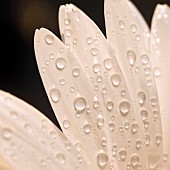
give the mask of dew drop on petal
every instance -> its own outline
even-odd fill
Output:
[[[130,65],[131,66],[133,67],[135,65],[136,59],[136,55],[134,51],[130,50],[128,50],[127,53],[127,58]]]
[[[63,165],[64,163],[65,165],[65,159],[66,161],[65,155],[61,153],[58,153],[56,156],[57,159],[59,163]]]
[[[138,155],[136,154],[135,154],[131,156],[131,164],[133,168],[137,168],[140,163],[140,159]]]
[[[101,152],[97,154],[97,163],[100,169],[104,170],[107,165],[108,161],[108,159],[109,159],[107,154],[103,152]]]
[[[119,106],[119,109],[122,116],[127,116],[130,111],[130,106],[129,102],[125,101],[122,101]]]
[[[85,134],[90,134],[91,132],[92,127],[91,124],[88,123],[84,125],[84,130]]]
[[[66,29],[65,32],[66,36],[69,37],[72,35],[72,30],[70,29]]]
[[[108,70],[112,69],[113,65],[113,63],[112,59],[108,58],[104,60],[104,65],[107,70]]]
[[[153,153],[155,152],[152,153],[152,152],[148,154],[148,165],[149,169],[153,170],[152,169],[154,170],[157,169],[158,166],[160,162],[160,157],[161,159],[160,153],[155,153],[157,152]]]
[[[141,118],[142,122],[143,121],[147,120],[148,116],[148,112],[145,110],[141,110],[140,114]]]
[[[57,69],[59,70],[63,70],[64,69],[66,64],[66,60],[63,58],[59,58],[57,59],[55,64]]]
[[[92,48],[91,50],[91,54],[94,56],[96,56],[98,53],[98,49],[96,48]]]
[[[159,67],[155,67],[153,70],[154,75],[155,77],[159,77],[161,75],[160,68]]]
[[[119,86],[121,82],[121,78],[119,74],[113,74],[111,77],[111,81],[113,86],[116,87],[118,87]]]
[[[45,36],[45,40],[48,45],[49,45],[53,44],[54,40],[54,37],[53,36],[48,34],[48,35]]]
[[[70,122],[68,120],[64,120],[63,122],[63,126],[66,130],[67,129],[70,127]]]
[[[156,135],[155,140],[156,145],[160,146],[159,145],[161,144],[162,140],[162,136],[160,135]]]
[[[80,74],[80,69],[78,68],[74,68],[72,74],[74,77],[78,77]]]
[[[121,161],[125,161],[127,155],[127,151],[125,149],[121,149],[119,152],[119,156]]]
[[[109,112],[111,112],[113,108],[114,104],[112,101],[108,101],[106,104],[106,107]]]
[[[55,88],[54,88],[50,90],[50,95],[51,99],[54,103],[58,103],[60,99],[61,95],[61,94],[59,90]]]
[[[96,73],[96,74],[100,72],[102,67],[101,66],[100,64],[94,64],[93,67],[93,72]]]
[[[109,123],[109,128],[112,133],[115,129],[115,124],[112,122]]]
[[[146,100],[146,96],[144,92],[140,91],[138,93],[138,101],[141,106],[143,106]]]
[[[150,60],[148,55],[147,54],[143,54],[141,57],[141,60],[143,65],[147,65],[149,63],[149,59]]]
[[[65,25],[69,25],[71,22],[72,21],[68,18],[64,20]]]
[[[86,104],[87,104],[85,99],[83,97],[79,97],[75,99],[74,103],[74,107],[77,113],[79,113],[79,114],[83,112],[86,108]]]
[[[119,26],[121,30],[124,30],[125,28],[125,22],[122,20],[119,21]]]
[[[8,128],[4,128],[2,131],[2,138],[6,140],[10,140],[11,139],[13,134],[12,130]]]
[[[134,24],[133,23],[130,27],[130,28],[132,32],[132,33],[136,33],[137,30],[137,26]]]

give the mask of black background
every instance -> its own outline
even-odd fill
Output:
[[[57,121],[49,103],[40,78],[34,54],[33,41],[33,37],[35,29],[43,27],[47,28],[53,32],[59,37],[58,22],[58,10],[60,5],[67,3],[72,3],[76,5],[81,9],[97,24],[105,35],[104,16],[103,12],[104,4],[103,0],[69,0],[71,1],[63,0],[1,0],[0,18],[1,26],[0,25],[1,32],[0,39],[1,43],[0,60],[0,89],[11,93],[20,98],[24,100],[38,109],[42,112],[48,117],[57,125]],[[133,1],[141,12],[149,25],[150,26],[152,16],[155,7],[157,3],[166,3],[170,5],[170,0],[133,0]]]

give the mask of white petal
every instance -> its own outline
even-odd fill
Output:
[[[170,106],[169,108],[170,100],[170,48],[170,10],[168,6],[166,5],[158,5],[155,10],[152,22],[151,37],[150,47],[151,51],[151,59],[153,67],[153,73],[155,77],[157,87],[158,91],[159,100],[162,119],[163,135],[164,159],[163,163],[167,170],[170,169],[170,162],[169,158],[167,162],[166,158],[167,154],[170,155],[170,136],[169,132],[170,110]]]
[[[0,141],[1,145],[0,150],[0,154],[3,159],[6,160],[6,165],[9,165],[10,169],[17,170],[33,170],[31,169],[38,170],[51,170],[62,169],[64,170],[69,169],[74,170],[75,166],[79,166],[81,170],[88,168],[84,163],[79,164],[77,158],[79,155],[75,148],[63,134],[58,130],[56,126],[38,111],[21,100],[7,93],[0,91]]]
[[[126,0],[105,0],[105,14],[106,26],[107,38],[113,49],[115,49],[117,55],[116,55],[129,89],[131,93],[131,96],[134,100],[135,107],[137,112],[140,113],[142,109],[146,109],[149,113],[147,119],[143,121],[146,128],[143,132],[143,136],[149,135],[150,139],[150,145],[144,149],[147,155],[145,156],[146,162],[143,166],[147,169],[148,167],[152,168],[157,166],[160,160],[159,158],[153,163],[151,158],[155,155],[154,157],[161,155],[162,151],[162,143],[158,146],[155,141],[157,135],[162,135],[160,117],[159,115],[157,119],[153,118],[153,113],[155,110],[159,112],[159,107],[157,93],[155,85],[153,76],[151,73],[151,66],[149,56],[149,52],[145,43],[145,36],[143,35],[143,31],[140,24],[136,21],[129,8]]]
[[[105,121],[103,130],[98,133],[107,138],[108,145],[105,147],[107,148],[110,160],[114,158],[114,154],[117,156],[116,161],[112,164],[119,164],[120,169],[126,169],[129,162],[131,162],[131,157],[133,154],[137,154],[141,155],[140,160],[142,162],[144,150],[136,150],[136,141],[140,139],[142,135],[141,131],[140,126],[142,126],[139,121],[139,117],[138,113],[134,111],[132,102],[130,98],[128,89],[122,73],[120,69],[119,65],[115,56],[116,54],[114,50],[110,46],[102,33],[96,25],[81,11],[76,7],[72,5],[61,6],[59,15],[60,31],[63,38],[66,44],[69,44],[69,48],[76,58],[80,64],[88,78],[87,80],[89,85],[91,83],[92,91],[90,96],[97,96],[100,105],[97,109],[98,114],[94,108],[92,112],[97,115],[91,121],[97,122],[97,118],[101,110],[103,117]],[[121,113],[120,108],[120,103],[123,101],[128,101],[130,105],[131,109],[130,113],[126,116]],[[107,101],[112,101],[114,104],[114,108],[110,113],[107,109]],[[115,129],[113,133],[110,130],[108,124],[113,122],[115,125]],[[124,148],[127,153],[125,161],[121,156],[123,152],[119,152]],[[118,147],[115,154],[112,149],[115,142]],[[102,77],[102,81],[98,83],[97,78],[98,76]],[[139,126],[138,133],[134,132],[136,127]],[[118,75],[116,79],[111,76],[115,74]],[[129,107],[125,103],[124,108]],[[68,34],[69,29],[72,35]],[[119,82],[119,75],[121,79],[121,82]],[[101,142],[101,137],[98,142],[102,143]],[[111,149],[114,153],[110,153]],[[90,91],[91,87],[88,87]],[[94,67],[97,65],[99,67]],[[76,43],[73,41],[76,40]],[[110,80],[113,78],[113,81]]]

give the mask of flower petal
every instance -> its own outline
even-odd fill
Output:
[[[159,114],[157,118],[153,118],[153,114],[155,111],[159,112],[159,107],[158,98],[153,76],[151,73],[151,67],[149,53],[148,49],[145,43],[145,36],[143,35],[143,31],[140,24],[136,21],[128,5],[126,0],[105,0],[105,16],[107,37],[109,42],[114,50],[115,49],[117,55],[116,55],[129,89],[131,93],[131,96],[134,100],[134,106],[136,106],[136,110],[141,116],[141,120],[144,124],[143,136],[147,147],[143,150],[148,154],[145,156],[146,162],[143,166],[147,166],[143,169],[151,168],[150,169],[157,167],[160,161],[162,150],[162,143],[156,143],[157,136],[161,137],[162,133],[161,128],[161,119]],[[157,157],[153,164],[151,157]]]
[[[150,49],[151,51],[151,59],[153,67],[153,73],[155,77],[158,93],[160,105],[160,112],[162,117],[163,139],[163,145],[164,155],[163,162],[164,166],[168,169],[170,169],[170,161],[168,158],[167,160],[167,155],[170,155],[170,142],[169,127],[170,113],[169,115],[170,109],[169,105],[170,103],[170,87],[169,89],[170,81],[170,50],[169,46],[170,42],[170,8],[166,5],[158,5],[155,10],[152,22],[151,35]]]
[[[100,103],[99,107],[93,109],[93,113],[96,113],[96,117],[94,117],[94,122],[97,122],[98,116],[99,115],[96,111],[103,114],[101,114],[105,122],[101,132],[99,132],[101,135],[106,137],[107,142],[111,144],[106,146],[109,156],[110,160],[115,159],[116,161],[112,164],[119,164],[120,169],[126,169],[128,165],[136,168],[139,167],[142,162],[144,150],[140,149],[141,147],[141,137],[143,133],[140,128],[143,125],[139,121],[139,117],[138,113],[134,111],[132,101],[129,95],[129,91],[126,85],[123,75],[116,58],[117,51],[115,51],[111,48],[106,39],[102,33],[96,25],[81,11],[76,7],[72,5],[61,6],[59,13],[60,32],[64,40],[65,44],[69,45],[70,50],[78,61],[87,76],[87,80],[92,87],[92,91],[91,96],[97,96],[98,100]],[[129,165],[128,163],[132,161],[134,157],[138,159],[138,153],[141,157],[139,162],[135,166],[133,163]],[[114,106],[112,110],[109,110],[107,105],[108,101],[114,102]],[[115,151],[111,148],[114,148],[114,144],[118,145],[117,146],[117,150]],[[112,127],[115,126],[115,129],[112,134]],[[72,33],[68,35],[68,29]],[[102,139],[99,138],[99,142],[101,143]],[[110,154],[111,149],[113,153]],[[117,155],[117,158],[113,157]]]
[[[1,142],[0,153],[1,157],[6,161],[6,166],[8,162],[10,169],[24,170],[22,169],[29,170],[33,169],[36,170],[51,170],[62,169],[64,170],[69,169],[74,170],[75,166],[79,166],[81,170],[84,169],[84,170],[89,168],[84,161],[80,164],[77,159],[80,156],[76,149],[62,133],[58,129],[56,126],[38,111],[21,100],[7,93],[0,91],[0,135],[0,144]]]

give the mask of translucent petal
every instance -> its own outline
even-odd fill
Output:
[[[162,143],[156,144],[157,135],[162,136],[161,125],[159,113],[157,118],[152,117],[155,111],[159,112],[159,106],[157,93],[153,76],[151,71],[151,67],[149,53],[147,45],[145,43],[145,36],[143,35],[143,31],[140,24],[136,20],[138,17],[135,18],[132,14],[131,8],[129,8],[126,0],[105,0],[105,16],[107,37],[110,44],[115,51],[116,55],[129,89],[131,93],[130,94],[134,101],[134,105],[136,110],[141,116],[141,122],[143,122],[143,141],[146,145],[144,156],[147,162],[141,166],[146,166],[144,169],[157,167],[161,159],[162,147]],[[157,161],[154,161],[154,164],[152,164],[153,157],[157,157]],[[146,111],[149,113],[147,115]]]
[[[98,122],[98,118],[102,115],[104,121],[102,129],[99,133],[107,139],[107,146],[105,146],[107,152],[109,156],[109,159],[115,161],[109,163],[115,165],[115,170],[118,163],[119,168],[123,170],[127,168],[127,166],[132,166],[139,169],[143,160],[142,153],[144,152],[140,145],[142,133],[140,128],[142,125],[139,121],[139,116],[137,112],[134,112],[133,105],[131,98],[130,98],[128,89],[121,70],[117,61],[116,57],[116,53],[110,46],[102,33],[96,25],[81,11],[76,7],[72,5],[67,5],[60,8],[59,15],[60,31],[64,41],[69,47],[70,50],[74,55],[77,60],[80,64],[88,79],[85,81],[92,86],[87,87],[88,91],[92,88],[92,91],[90,96],[85,95],[89,98],[91,95],[94,101],[92,111],[96,116],[92,119],[90,121]],[[140,156],[140,160],[137,165],[133,165],[133,155],[136,159],[139,154]],[[72,33],[68,35],[68,29]],[[100,138],[98,142],[101,143],[102,139]],[[95,104],[99,101],[99,106]],[[114,106],[112,109],[112,102]],[[90,140],[93,140],[92,136]],[[94,153],[98,151],[96,150]]]
[[[151,51],[151,59],[153,67],[153,73],[155,77],[158,93],[160,105],[160,112],[162,117],[163,139],[163,147],[164,152],[163,156],[163,164],[166,168],[167,170],[170,169],[170,161],[168,157],[169,154],[170,156],[170,140],[169,127],[170,113],[169,115],[170,109],[169,105],[170,103],[170,87],[169,89],[170,81],[170,50],[169,46],[170,42],[170,10],[168,6],[166,5],[158,5],[155,10],[152,22],[151,35],[150,49]]]
[[[31,169],[38,170],[53,170],[60,169],[64,170],[69,169],[73,170],[77,168],[82,170],[88,169],[84,161],[80,164],[77,159],[81,153],[78,153],[76,149],[64,135],[58,130],[56,126],[38,111],[21,100],[7,93],[0,91],[0,141],[1,145],[0,150],[0,155],[1,161],[4,160],[0,165],[3,170],[9,169],[18,170],[33,170]]]

